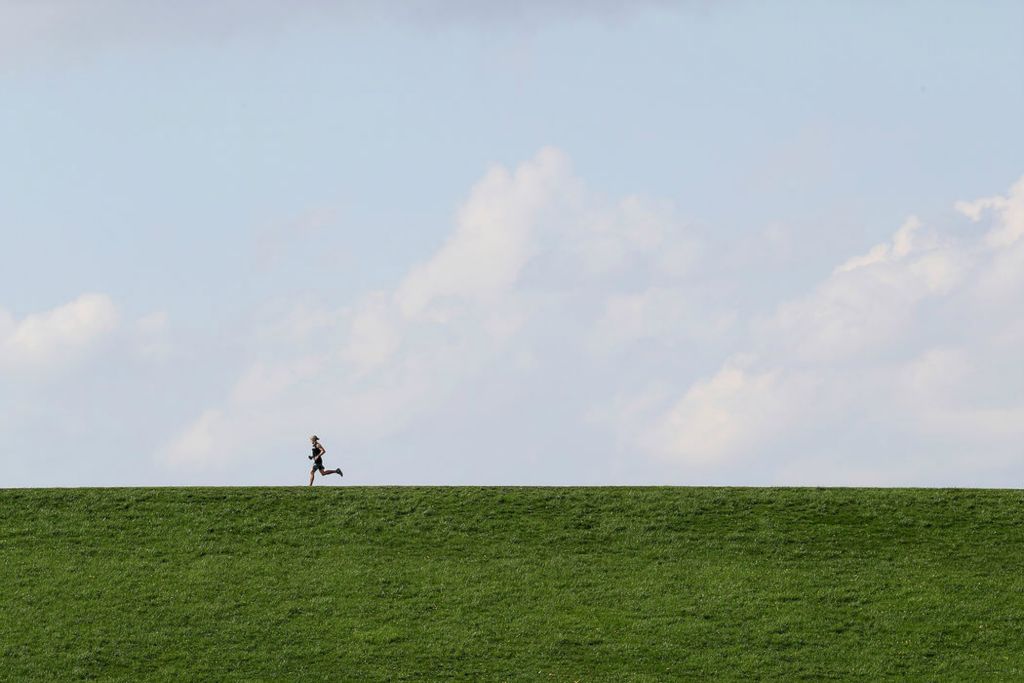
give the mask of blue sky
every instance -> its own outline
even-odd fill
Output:
[[[511,6],[438,1],[370,9],[355,3],[213,2],[200,9],[155,2],[0,2],[0,485],[301,484],[307,435],[318,432],[353,483],[1018,485],[1024,470],[1024,321],[1024,134],[1024,8],[1018,3],[523,3]]]

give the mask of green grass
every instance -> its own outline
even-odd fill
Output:
[[[391,680],[654,681],[703,678],[992,680],[1024,679],[1024,493],[1017,491],[928,490],[643,488],[325,488],[0,490],[0,679]]]

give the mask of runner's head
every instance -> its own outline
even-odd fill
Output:
[[[317,443],[319,439],[318,440],[318,436],[314,435],[313,434],[310,438],[311,443]]]

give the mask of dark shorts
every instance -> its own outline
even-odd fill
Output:
[[[315,471],[319,471],[322,473],[325,469],[323,464],[322,459],[318,458],[314,460],[312,468]]]

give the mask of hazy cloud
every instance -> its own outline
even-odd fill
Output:
[[[1024,243],[1017,233],[1019,183],[1006,195],[956,205],[971,220],[990,224],[968,236],[939,232],[912,215],[886,241],[841,262],[822,282],[768,311],[743,318],[706,297],[707,287],[689,268],[698,252],[705,275],[729,255],[702,246],[671,206],[637,196],[609,200],[590,191],[561,151],[547,147],[514,169],[494,166],[471,190],[456,216],[450,237],[429,258],[414,266],[392,288],[369,293],[354,303],[307,316],[287,314],[267,324],[283,341],[263,336],[262,348],[221,405],[211,406],[165,450],[165,461],[179,468],[202,468],[223,460],[225,440],[253,450],[302,424],[329,424],[352,444],[367,445],[452,410],[459,415],[478,407],[482,386],[498,405],[515,405],[506,428],[528,430],[552,410],[563,410],[560,430],[595,429],[614,440],[623,456],[673,464],[692,476],[741,471],[761,482],[819,479],[833,483],[922,482],[911,463],[891,467],[895,444],[930,444],[931,477],[966,476],[963,452],[975,453],[969,471],[979,476],[1006,465],[1024,444],[1024,403],[1016,389],[1024,378],[1019,356],[1024,287],[1017,265]],[[559,398],[519,390],[531,382],[558,386]],[[719,368],[709,374],[704,369],[718,348]],[[802,452],[829,443],[812,459]]]
[[[547,148],[540,151],[535,159],[522,165],[512,173],[501,167],[492,168],[472,191],[469,199],[459,211],[456,230],[450,239],[429,261],[414,268],[396,290],[395,297],[403,314],[408,317],[420,315],[433,302],[450,297],[484,302],[514,284],[536,248],[533,234],[559,205],[570,203],[578,191],[570,174],[568,160],[559,150]]]
[[[635,328],[621,341],[658,334],[656,307],[664,305],[669,326],[677,324],[691,331],[699,326],[690,318],[710,315],[700,307],[676,304],[677,293],[672,286],[686,269],[678,260],[665,269],[664,253],[683,253],[695,244],[669,206],[634,197],[611,202],[588,191],[563,152],[547,147],[514,169],[495,166],[474,186],[456,215],[452,235],[426,260],[410,269],[392,289],[368,293],[354,304],[316,314],[316,330],[298,337],[279,321],[268,325],[290,340],[282,346],[264,337],[264,352],[236,384],[226,405],[208,411],[166,450],[166,461],[181,466],[218,456],[212,444],[224,439],[264,439],[309,422],[329,423],[353,440],[377,438],[404,428],[423,415],[441,410],[453,400],[473,402],[471,386],[482,381],[500,393],[502,383],[525,367],[559,374],[557,354],[563,349],[595,349],[593,335],[614,335],[607,327],[625,299],[621,289],[639,283],[650,299],[646,310],[630,317]],[[285,314],[284,319],[309,323],[309,317]],[[595,243],[603,253],[599,268],[594,261]],[[220,437],[209,439],[202,436],[219,429]]]
[[[44,312],[30,314],[19,320],[0,308],[0,367],[9,372],[26,372],[50,369],[72,363],[113,332],[119,321],[118,311],[111,299],[103,294],[90,293],[82,295],[70,302]]]
[[[650,406],[648,422],[633,417],[634,443],[684,466],[718,468],[737,462],[758,463],[792,477],[785,453],[816,445],[815,434],[827,434],[829,446],[817,460],[803,460],[803,476],[812,480],[848,483],[881,483],[895,453],[857,451],[857,445],[883,440],[928,445],[934,469],[918,477],[984,475],[1023,454],[1024,399],[1018,390],[1024,374],[1019,352],[1020,312],[1024,310],[1024,276],[1007,262],[1019,263],[1020,181],[1006,195],[959,203],[956,208],[976,222],[991,214],[994,220],[987,231],[963,241],[927,230],[915,216],[907,220],[889,241],[845,262],[810,293],[779,305],[774,313],[753,322],[746,353],[726,360],[718,372],[696,382],[662,414]],[[836,458],[860,458],[852,469]]]

